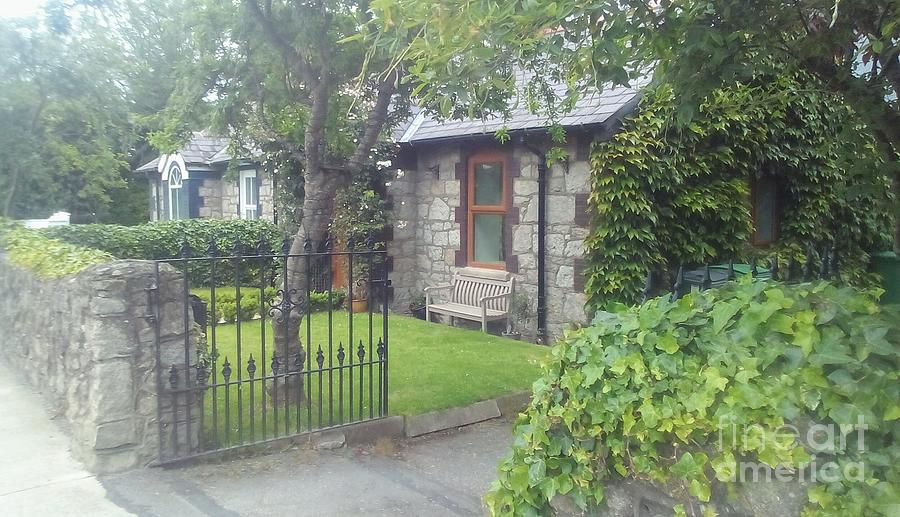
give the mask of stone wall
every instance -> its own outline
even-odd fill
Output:
[[[394,309],[405,311],[411,297],[427,286],[451,282],[453,270],[462,265],[456,255],[461,246],[460,220],[456,209],[461,206],[461,184],[457,171],[467,155],[480,149],[470,144],[445,143],[418,147],[416,167],[399,171],[388,187],[391,200],[391,219],[394,229],[393,240],[387,247],[393,259],[392,284],[394,288]],[[548,332],[551,338],[560,336],[564,328],[575,322],[584,322],[584,298],[578,280],[584,240],[589,232],[583,217],[576,217],[576,199],[589,193],[589,164],[583,150],[586,146],[573,142],[569,149],[570,163],[554,165],[548,172],[546,259],[547,314]],[[517,292],[526,294],[530,304],[529,326],[536,327],[537,287],[537,219],[538,205],[537,158],[521,145],[508,145],[503,148],[511,158],[513,207],[518,207],[518,223],[513,225],[508,252],[516,257]]]
[[[222,218],[222,180],[218,178],[204,178],[198,190],[199,196],[201,199],[201,205],[199,208],[199,217],[204,218]]]
[[[236,180],[228,180],[224,178],[219,180],[221,193],[220,206],[220,217],[228,219],[235,219],[240,217],[239,206],[240,201],[238,183]],[[274,193],[271,175],[258,171],[259,191],[259,200],[261,207],[259,218],[271,221],[274,220]]]
[[[189,412],[185,402],[174,408],[170,397],[157,398],[156,326],[152,317],[155,312],[148,288],[154,285],[154,264],[147,261],[119,261],[91,267],[76,275],[55,280],[39,279],[29,272],[9,264],[0,255],[0,288],[4,294],[0,299],[0,355],[42,392],[71,431],[71,450],[90,470],[100,473],[117,471],[147,465],[158,459],[161,448],[196,446],[198,425],[192,426],[194,436],[187,436],[187,412],[195,422],[198,416],[196,406]],[[193,329],[193,321],[184,322],[181,296],[181,275],[169,266],[161,266],[158,292],[160,360],[164,365],[183,363],[186,341],[192,357],[196,337],[192,331],[185,340],[185,328]],[[159,434],[159,413],[164,423],[162,441]]]
[[[239,218],[238,204],[240,200],[237,180],[228,180],[224,178],[221,180],[222,188],[222,203],[221,205],[222,217],[226,219],[234,219]]]

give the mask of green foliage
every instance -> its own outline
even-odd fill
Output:
[[[343,241],[353,237],[358,244],[369,236],[378,237],[387,225],[387,216],[383,198],[375,191],[375,182],[384,177],[379,171],[375,171],[370,174],[361,174],[351,183],[350,187],[341,191],[335,196],[334,207],[334,215],[328,231]]]
[[[585,244],[590,261],[586,291],[591,305],[598,308],[610,301],[637,302],[649,270],[672,272],[679,264],[724,261],[756,255],[767,259],[777,255],[784,265],[792,257],[803,263],[807,245],[821,247],[835,239],[845,280],[865,283],[866,251],[887,246],[891,218],[889,186],[884,178],[874,178],[862,169],[880,166],[880,156],[863,137],[853,113],[832,97],[802,89],[801,83],[781,75],[759,80],[760,86],[742,85],[715,91],[684,128],[675,123],[679,112],[668,87],[650,91],[643,100],[640,111],[625,121],[622,129],[609,141],[595,144],[591,158],[592,178],[590,202],[594,219],[592,232]],[[752,225],[749,202],[750,179],[763,175],[774,179],[781,187],[780,203],[782,209],[779,241],[769,250],[752,250],[747,247]]]
[[[232,287],[225,287],[215,291],[215,321],[221,323],[235,323],[237,316],[237,291]],[[242,322],[262,316],[260,302],[260,288],[246,286],[241,288],[240,297],[241,316]],[[310,292],[310,312],[317,312],[326,311],[330,308],[328,302],[329,296],[327,292]],[[206,303],[207,311],[207,319],[211,324],[213,317],[212,293],[210,289],[202,288],[196,288],[191,291]],[[273,287],[266,287],[263,291],[265,304],[261,307],[263,311],[267,311],[278,298],[277,289]],[[342,290],[334,290],[331,294],[331,308],[336,311],[342,307],[346,298],[346,292]],[[269,317],[268,311],[265,317]]]
[[[893,141],[895,153],[900,135],[896,83],[886,71],[897,63],[900,11],[895,0],[799,0],[795,2],[728,0],[690,0],[650,3],[645,0],[534,0],[526,2],[474,2],[467,0],[445,0],[438,5],[418,0],[384,0],[371,4],[377,28],[369,38],[411,62],[406,70],[414,92],[425,104],[447,116],[472,115],[484,110],[508,113],[516,101],[555,120],[592,86],[644,81],[651,69],[655,80],[676,85],[679,121],[687,125],[707,96],[716,89],[772,71],[774,63],[786,64],[791,70],[803,70],[825,81],[824,87],[840,95],[866,118],[871,135]],[[523,70],[530,79],[523,93],[514,71]],[[567,86],[561,91],[548,87],[553,83]]]
[[[604,486],[626,476],[651,481],[689,505],[689,497],[705,506],[706,515],[715,513],[713,493],[726,494],[737,485],[713,492],[716,483],[732,484],[741,462],[760,462],[771,467],[807,468],[814,457],[819,468],[833,460],[842,467],[862,462],[863,476],[842,475],[810,486],[808,511],[826,515],[895,515],[900,499],[895,487],[900,479],[900,315],[895,307],[879,307],[874,293],[823,283],[792,285],[746,280],[715,289],[690,294],[674,302],[663,296],[636,307],[615,306],[612,312],[599,312],[590,326],[569,334],[552,349],[552,357],[533,387],[533,401],[517,422],[512,453],[499,467],[499,477],[486,499],[493,514],[537,515],[550,513],[550,500],[563,495],[590,513],[604,504]],[[804,429],[810,422],[836,426],[832,441],[797,443],[783,425],[797,423]],[[857,417],[865,419],[864,450],[857,448]]]
[[[189,219],[185,220],[152,222],[136,226],[102,225],[72,225],[49,228],[42,231],[46,236],[77,245],[101,250],[121,259],[141,259],[145,260],[168,259],[177,257],[184,241],[188,244],[196,256],[206,255],[209,243],[214,242],[220,254],[230,255],[234,249],[235,243],[240,241],[242,254],[253,253],[260,238],[265,238],[271,248],[280,249],[283,236],[279,229],[271,222],[260,220]],[[215,279],[211,268],[211,261],[191,264],[191,280],[196,285],[234,283],[234,265],[224,261],[216,261]],[[248,278],[258,279],[258,269],[248,258],[241,267]]]
[[[147,179],[130,174],[132,169],[153,157],[145,138],[147,131],[159,123],[151,117],[165,105],[178,73],[171,65],[171,57],[181,54],[185,31],[174,18],[180,16],[180,0],[105,0],[101,2],[50,2],[46,17],[0,19],[0,161],[0,214],[18,218],[43,218],[60,209],[71,213],[73,222],[114,222],[118,224],[135,224],[147,220]]]
[[[30,230],[9,221],[0,220],[0,242],[10,263],[31,271],[43,278],[57,278],[77,273],[92,265],[111,261],[116,258],[111,255],[101,251],[66,243],[56,239],[51,239],[34,230]]]

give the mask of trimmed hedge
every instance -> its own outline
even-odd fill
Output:
[[[545,515],[553,513],[552,500],[562,495],[590,515],[601,513],[606,501],[605,486],[630,478],[652,482],[685,504],[676,506],[676,515],[685,516],[688,504],[696,515],[715,515],[737,500],[730,499],[749,467],[762,465],[811,477],[810,469],[819,471],[818,482],[809,485],[807,515],[896,515],[900,504],[900,315],[897,306],[879,306],[876,293],[836,287],[825,282],[792,286],[746,279],[715,289],[689,294],[674,302],[663,296],[636,307],[614,306],[612,312],[599,312],[590,326],[571,333],[555,347],[541,377],[534,383],[532,402],[518,420],[512,452],[499,466],[499,477],[486,499],[493,515]],[[823,426],[827,440],[787,434],[791,424],[807,430],[810,422]],[[864,448],[857,443],[859,419],[864,422]],[[835,464],[841,475],[823,474]]]
[[[40,230],[46,236],[80,246],[101,250],[121,259],[142,259],[149,260],[176,258],[184,242],[188,243],[195,255],[204,255],[211,242],[215,242],[220,254],[231,254],[235,243],[239,238],[244,254],[255,249],[260,237],[265,237],[272,248],[280,249],[284,234],[272,222],[261,220],[190,219],[174,221],[157,221],[135,226],[129,226],[94,224],[61,226]]]
[[[237,315],[237,299],[235,290],[231,288],[224,288],[220,290],[216,290],[216,322],[235,323]],[[250,320],[260,314],[260,292],[258,287],[242,287],[240,300],[241,316],[242,321]],[[320,312],[328,309],[328,292],[310,292],[311,312]],[[210,291],[203,289],[196,289],[192,292],[206,303],[207,311],[207,322],[212,322],[212,309]],[[343,307],[347,294],[342,290],[333,290],[332,295],[332,309],[337,310]],[[277,289],[268,286],[264,291],[266,302],[262,310],[268,310],[277,296]]]
[[[248,220],[190,219],[175,221],[158,221],[135,226],[104,225],[100,224],[62,226],[39,230],[43,235],[75,245],[104,251],[119,259],[136,259],[149,260],[170,259],[178,257],[183,243],[187,242],[194,256],[205,256],[210,243],[214,243],[220,255],[231,255],[238,241],[242,255],[254,253],[260,238],[265,238],[272,249],[280,250],[284,235],[273,223],[261,220]],[[233,262],[218,260],[214,279],[210,261],[192,262],[190,269],[191,282],[195,285],[222,285],[234,282],[235,269]],[[259,267],[250,260],[245,260],[241,266],[242,284],[259,280]]]
[[[113,261],[115,257],[105,252],[71,244],[47,237],[39,231],[28,229],[15,222],[0,220],[0,240],[10,263],[31,271],[43,278],[57,278],[77,273],[92,265]]]

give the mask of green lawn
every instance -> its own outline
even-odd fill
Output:
[[[413,414],[465,405],[511,392],[527,389],[539,374],[539,364],[548,352],[547,348],[500,337],[424,321],[391,313],[389,317],[389,414]],[[209,348],[217,352],[217,381],[222,383],[221,370],[226,357],[232,367],[231,386],[209,390],[204,398],[205,440],[216,442],[212,447],[232,445],[239,442],[286,434],[309,428],[324,427],[350,421],[350,399],[353,398],[352,420],[358,420],[361,372],[362,382],[363,416],[369,416],[369,400],[374,400],[373,414],[378,414],[378,393],[379,365],[361,368],[357,366],[349,368],[328,373],[303,375],[305,395],[311,403],[304,402],[299,408],[292,404],[285,406],[283,395],[276,411],[273,407],[275,402],[266,392],[260,379],[263,371],[262,320],[242,322],[240,360],[238,364],[237,327],[234,323],[216,325],[214,342],[211,328],[208,332]],[[322,312],[312,314],[309,326],[312,349],[312,371],[318,370],[315,360],[318,345],[322,346],[326,369],[328,365],[328,315]],[[349,343],[349,313],[336,310],[333,314],[331,358],[333,366],[338,366],[338,345]],[[369,315],[364,313],[354,315],[353,324],[356,346],[363,339],[367,362],[370,356],[368,336]],[[271,321],[265,321],[265,371],[269,375],[273,347]],[[242,368],[242,378],[247,379],[247,361],[251,353],[257,366],[254,384],[236,382],[238,368]],[[381,335],[381,314],[373,315],[372,355]],[[301,332],[302,341],[306,343],[307,325],[305,319]],[[369,398],[369,382],[374,386],[374,399]],[[216,406],[216,420],[212,418],[213,398]],[[345,366],[349,364],[350,351],[346,350]],[[264,399],[266,423],[262,425]],[[239,427],[243,428],[243,437],[237,435]],[[328,393],[332,393],[332,402],[329,408]],[[354,348],[354,364],[359,362]]]

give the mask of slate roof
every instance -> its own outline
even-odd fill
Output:
[[[192,132],[190,140],[179,151],[187,165],[210,165],[229,161],[231,158],[228,152],[229,139],[225,137],[212,136],[202,131],[200,132]],[[137,168],[136,171],[156,171],[160,157],[157,158]]]
[[[544,116],[530,113],[525,106],[513,108],[509,119],[505,120],[501,117],[482,119],[448,120],[440,120],[425,111],[419,111],[394,131],[394,140],[400,143],[416,143],[438,139],[485,134],[491,134],[504,127],[511,131],[544,128],[549,125],[549,119]],[[566,127],[571,127],[601,124],[621,112],[629,111],[638,97],[638,89],[609,85],[604,87],[602,92],[594,91],[580,97],[573,110],[560,117],[559,123]],[[565,85],[560,84],[552,86],[560,98],[565,94]],[[516,80],[523,86],[526,78],[521,72]]]

